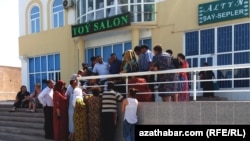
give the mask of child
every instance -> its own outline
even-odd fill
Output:
[[[128,92],[127,98],[123,100],[122,105],[122,112],[124,113],[123,130],[123,134],[125,141],[135,141],[135,124],[136,124],[138,120],[137,118],[137,114],[138,100],[134,97],[136,97],[137,90],[133,88],[130,88]]]

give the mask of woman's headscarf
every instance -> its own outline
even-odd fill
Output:
[[[132,64],[131,63],[133,59],[135,61],[136,60],[135,53],[133,50],[128,50],[124,53],[123,60],[123,61],[127,63],[128,66],[129,64],[131,69],[132,68]]]
[[[134,59],[134,51],[132,50],[127,50],[124,54],[123,60],[129,62],[133,59]]]
[[[63,92],[63,88],[62,90],[63,86],[65,86],[65,82],[62,80],[58,80],[55,85],[54,87],[54,91],[57,91],[61,93]]]

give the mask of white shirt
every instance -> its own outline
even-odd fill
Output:
[[[73,95],[73,88],[70,84],[67,88],[66,92],[65,93],[65,97],[66,95],[69,100],[70,97],[72,93]]]
[[[105,62],[101,63],[103,64],[97,63],[95,64],[93,69],[93,73],[98,73],[98,75],[106,75],[110,74],[109,69],[109,64]],[[99,80],[103,81],[101,80],[106,80],[106,78],[102,78]]]
[[[53,107],[54,106],[53,101],[53,89],[52,89],[48,87],[44,88],[40,94],[39,93],[38,98],[40,102],[43,106],[43,107],[48,106],[52,106]]]
[[[137,114],[138,100],[134,98],[127,98],[128,103],[125,108],[124,119],[125,121],[126,119],[128,123],[133,124],[137,123]]]
[[[78,87],[74,89],[73,91],[73,95],[72,104],[74,108],[75,106],[75,105],[77,98],[83,98],[83,93],[81,88]]]

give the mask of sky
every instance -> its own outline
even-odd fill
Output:
[[[19,49],[18,45],[19,29],[19,25],[18,4],[18,0],[0,0],[0,19],[1,17],[0,26],[0,66],[6,66],[17,67],[21,67],[21,62],[19,58]]]

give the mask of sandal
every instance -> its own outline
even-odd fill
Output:
[[[35,111],[33,110],[31,110],[28,112],[35,113]]]

